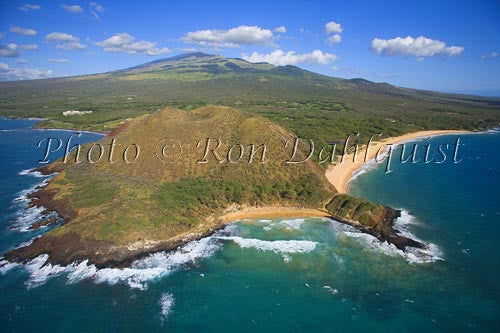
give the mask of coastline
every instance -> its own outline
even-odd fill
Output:
[[[42,127],[36,127],[36,123],[32,128],[33,130],[46,131],[56,131],[77,132],[101,135],[105,136],[112,132],[112,130],[108,131],[100,131],[82,130],[75,128],[64,128]],[[23,120],[30,120],[42,122],[43,121],[48,120],[47,118],[29,117],[4,116],[0,116],[0,119]]]
[[[401,248],[408,246],[420,247],[424,245],[393,233],[383,234],[376,230],[361,225],[354,221],[336,218],[326,210],[288,206],[273,205],[260,207],[235,205],[227,208],[218,215],[206,217],[208,224],[204,228],[181,234],[169,239],[161,240],[145,239],[141,241],[123,246],[110,247],[98,242],[87,243],[77,235],[72,234],[60,240],[58,244],[43,238],[36,239],[32,245],[26,248],[15,249],[6,255],[7,259],[17,262],[36,257],[37,249],[43,249],[45,253],[50,253],[48,263],[67,265],[87,259],[98,267],[126,267],[134,260],[145,257],[151,253],[162,251],[170,251],[191,241],[206,237],[228,224],[242,219],[277,218],[327,217],[352,226],[365,233],[371,234],[380,240],[386,240]],[[66,201],[54,201],[50,188],[44,187],[29,196],[32,205],[44,207],[49,210],[57,211],[67,222],[72,218],[72,210]],[[345,157],[351,156],[351,162],[346,161],[333,173],[329,168],[326,175],[329,182],[341,193],[339,189],[347,190],[347,184],[353,173],[364,165],[363,161],[352,162],[352,154]],[[379,148],[386,144],[393,144],[424,137],[440,135],[472,133],[465,131],[445,130],[447,131],[421,131],[387,139],[370,145],[370,152],[368,160],[372,159]],[[92,247],[98,250],[99,255],[84,255],[68,256],[66,252],[60,253],[54,249],[54,245],[60,248],[74,247],[74,249]],[[44,174],[50,174],[55,171],[45,167],[37,170]],[[385,222],[392,228],[393,218]],[[364,150],[360,150],[359,155],[364,157]],[[337,173],[342,177],[332,179]]]
[[[385,139],[371,143],[370,146],[367,158],[365,160],[365,155],[366,147],[360,147],[356,161],[353,162],[353,155],[352,153],[345,156],[345,160],[341,163],[334,165],[329,165],[325,174],[326,177],[330,183],[334,186],[338,193],[342,194],[347,193],[349,183],[356,171],[362,168],[367,163],[373,160],[376,156],[378,151],[386,145],[396,145],[408,141],[430,137],[445,135],[462,134],[469,134],[474,132],[463,130],[431,130],[427,131],[419,131]]]

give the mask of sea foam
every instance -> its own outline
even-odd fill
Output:
[[[44,175],[33,169],[26,169],[19,172],[19,175],[27,176],[27,175],[43,179],[41,181],[24,190],[20,191],[14,201],[13,203],[21,206],[17,215],[14,219],[11,228],[13,230],[24,232],[30,231],[30,226],[35,223],[45,218],[58,217],[54,211],[44,215],[46,208],[42,206],[38,207],[35,206],[31,207],[25,207],[30,202],[29,195],[46,186],[51,178],[57,174]]]
[[[14,268],[20,266],[20,264],[7,261],[2,259],[1,261],[0,259],[0,274],[4,274]]]
[[[296,230],[300,229],[305,220],[301,218],[298,218],[296,219],[281,220],[278,224],[286,226],[287,229],[296,229]]]
[[[172,309],[175,304],[175,300],[172,294],[168,293],[163,293],[160,299],[159,303],[161,307],[161,311],[162,321],[167,319],[168,315],[170,314]]]
[[[394,228],[400,235],[417,241],[423,243],[425,247],[422,249],[412,247],[408,247],[404,250],[400,250],[394,245],[385,241],[381,241],[372,235],[362,232],[350,226],[342,225],[342,223],[336,221],[332,221],[332,225],[337,232],[354,239],[368,249],[382,253],[389,256],[401,256],[410,264],[430,263],[435,261],[444,260],[443,255],[438,246],[434,244],[424,242],[411,233],[408,226],[417,224],[416,218],[407,211],[402,209],[401,217],[395,220]]]
[[[129,268],[107,268],[99,269],[94,265],[89,264],[87,260],[66,266],[54,265],[47,263],[48,255],[44,254],[30,261],[24,266],[30,275],[26,283],[28,288],[36,287],[43,284],[50,278],[62,274],[67,274],[67,282],[71,284],[88,279],[92,279],[96,283],[107,283],[111,285],[119,283],[126,283],[131,288],[135,288],[143,290],[147,289],[147,282],[155,280],[167,275],[189,264],[195,263],[197,259],[208,257],[217,251],[222,245],[216,239],[212,237],[208,237],[196,241],[192,241],[172,252],[160,252],[152,254],[142,259],[134,261]]]
[[[378,164],[375,159],[371,159],[365,163],[358,169],[354,172],[348,182],[349,183],[357,178],[363,174],[375,169],[378,167]]]
[[[248,238],[244,238],[236,236],[222,236],[217,239],[229,240],[233,241],[237,244],[242,248],[254,248],[261,251],[271,251],[280,254],[283,258],[285,262],[289,262],[291,259],[290,254],[299,253],[305,253],[313,251],[316,247],[317,243],[312,241],[302,240],[279,240],[269,241],[257,239]]]

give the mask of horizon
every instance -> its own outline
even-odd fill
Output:
[[[361,1],[350,3],[294,1],[286,4],[268,4],[262,12],[263,4],[257,3],[249,9],[241,3],[221,2],[214,4],[166,4],[146,1],[139,4],[114,2],[43,3],[1,2],[0,45],[0,81],[98,74],[132,67],[151,61],[191,52],[215,53],[228,58],[240,58],[252,62],[266,62],[276,65],[293,65],[319,74],[347,79],[360,78],[375,82],[386,82],[392,85],[422,90],[496,97],[500,97],[500,81],[494,73],[500,72],[500,38],[494,33],[500,29],[500,4],[494,1],[456,5],[449,1],[438,4],[428,2],[401,7],[393,0],[377,4]],[[469,14],[467,23],[460,19],[464,10]],[[218,13],[217,17],[206,18],[206,12]],[[411,11],[413,20],[405,20],[405,13]]]

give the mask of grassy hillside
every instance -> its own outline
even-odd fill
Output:
[[[109,262],[110,258],[130,257],[130,245],[145,240],[168,247],[183,237],[196,237],[219,225],[218,217],[229,207],[271,205],[316,208],[323,208],[336,192],[327,181],[321,168],[314,162],[287,165],[282,162],[289,159],[291,149],[284,147],[284,142],[293,138],[292,134],[263,118],[250,115],[225,107],[205,107],[190,111],[169,109],[140,117],[129,122],[125,128],[114,135],[104,138],[99,141],[106,148],[113,138],[117,144],[116,153],[116,162],[110,163],[104,159],[93,164],[86,161],[76,164],[72,158],[67,165],[58,160],[49,167],[60,172],[37,197],[50,196],[46,203],[50,208],[69,207],[69,222],[53,230],[24,250],[31,254],[50,253],[55,259],[70,263],[75,259],[92,258],[96,262]],[[164,138],[170,138],[183,142],[183,154],[173,163],[164,163],[155,156],[156,143]],[[229,146],[240,143],[244,146],[266,144],[265,162],[261,164],[261,154],[256,154],[252,163],[248,163],[250,151],[246,149],[240,162],[229,163],[227,153]],[[204,146],[196,147],[198,140],[207,138],[221,138],[222,144],[218,151],[226,161],[220,164],[214,156],[207,157],[208,163],[202,164],[196,162],[203,158]],[[141,146],[141,156],[133,163],[127,163],[122,157],[123,147],[133,144]],[[90,144],[82,149],[82,156],[87,154]],[[233,154],[231,160],[235,161],[240,152]],[[98,152],[90,155],[96,161]],[[304,158],[304,154],[299,148],[299,157]]]
[[[40,126],[94,130],[111,130],[127,119],[169,107],[190,110],[206,105],[224,105],[268,118],[299,136],[311,138],[323,142],[342,140],[349,134],[360,132],[363,140],[375,133],[383,132],[388,136],[419,130],[442,129],[465,129],[474,130],[500,125],[500,99],[461,95],[446,94],[395,87],[385,83],[375,83],[360,79],[347,80],[320,75],[292,66],[277,67],[265,63],[253,64],[240,59],[225,58],[220,56],[194,53],[156,61],[124,70],[95,75],[39,80],[0,83],[0,115],[26,117],[40,117],[48,119]],[[93,114],[63,117],[62,112],[68,110],[92,110]]]

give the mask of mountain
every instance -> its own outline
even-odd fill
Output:
[[[463,129],[476,130],[500,125],[500,99],[440,93],[396,87],[386,83],[376,83],[361,79],[342,79],[318,74],[293,66],[276,66],[266,63],[251,63],[244,60],[200,53],[190,53],[154,61],[126,69],[101,74],[27,81],[0,82],[0,115],[19,117],[38,117],[46,119],[39,126],[107,131],[117,128],[124,120],[169,107],[189,110],[206,105],[223,105],[268,118],[298,135],[326,142],[342,139],[355,132],[360,132],[363,139],[374,133],[382,132],[391,136],[419,130],[440,129]],[[90,110],[94,112],[83,115],[65,116],[61,113],[68,110]]]

